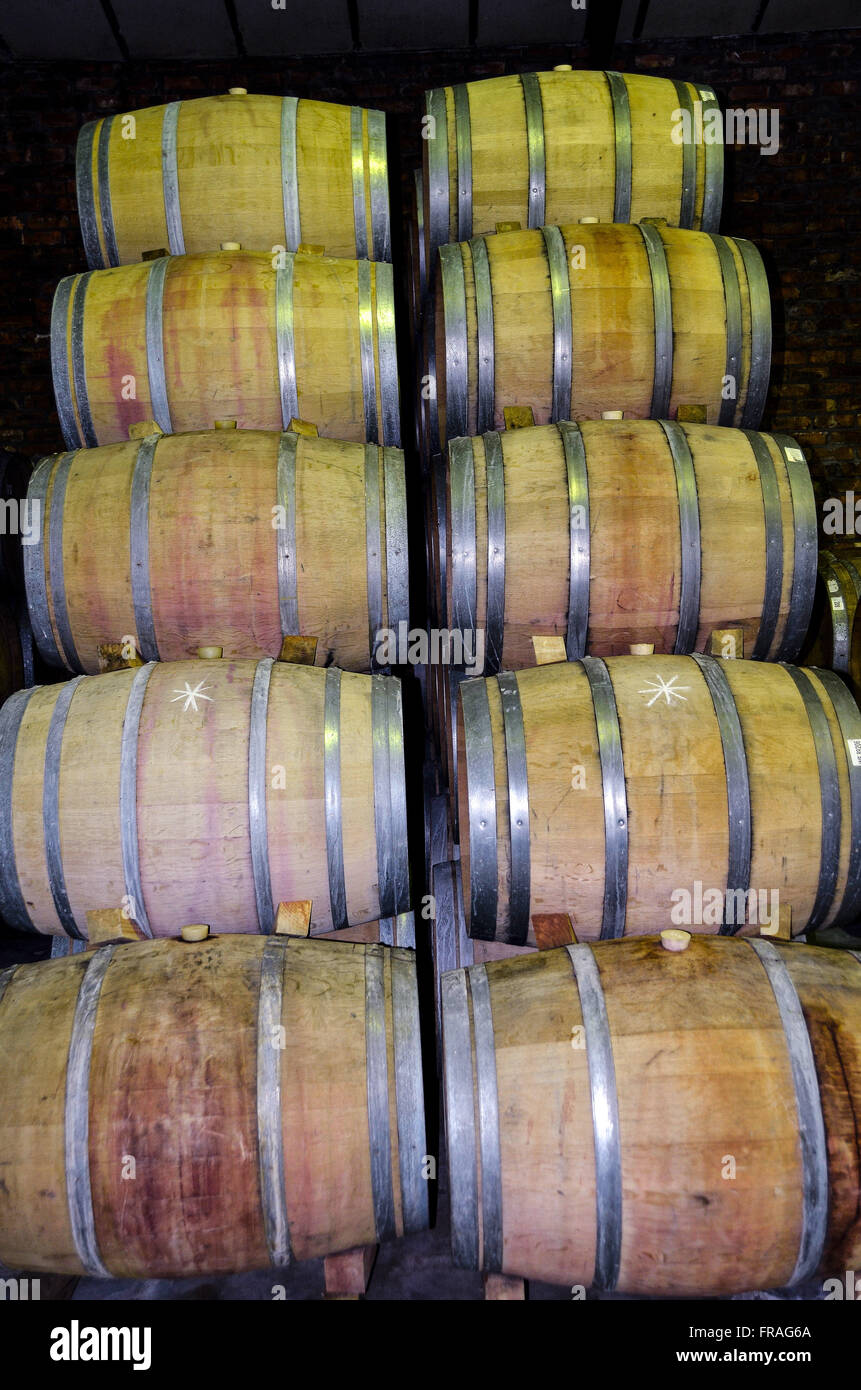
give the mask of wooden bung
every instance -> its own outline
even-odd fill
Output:
[[[660,934],[661,945],[670,952],[680,952],[685,950],[689,947],[691,940],[691,934],[687,931],[672,928],[662,930]]]
[[[210,929],[208,925],[204,924],[187,924],[182,927],[180,932],[181,938],[184,942],[195,943],[203,941],[207,939],[210,933]]]

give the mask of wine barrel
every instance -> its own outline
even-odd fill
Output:
[[[287,429],[294,417],[313,423],[329,437],[399,446],[400,436],[392,269],[389,264],[347,260],[302,253],[260,254],[241,250],[157,259],[140,265],[91,272],[62,279],[55,294],[51,321],[51,350],[55,398],[68,449],[127,441],[130,426],[153,419],[164,433],[209,429],[217,419],[234,419],[241,429]]]
[[[76,167],[78,207],[88,266],[95,269],[135,262],[145,253],[161,247],[176,255],[218,250],[223,241],[237,241],[251,250],[298,250],[301,243],[323,245],[330,256],[386,261],[391,260],[385,118],[383,112],[289,97],[253,95],[238,88],[227,94],[109,115],[85,125],[78,136]]]
[[[686,950],[671,953],[655,936],[635,941],[573,946],[452,973],[443,980],[445,1104],[451,1191],[452,1246],[456,1264],[561,1284],[650,1296],[725,1296],[750,1290],[781,1288],[856,1268],[861,1249],[861,1145],[856,1120],[861,1100],[861,954],[755,939],[693,938]]]
[[[99,644],[133,639],[145,660],[178,660],[195,654],[200,646],[218,644],[228,657],[278,656],[285,635],[317,636],[316,664],[357,671],[369,671],[383,631],[409,619],[407,520],[403,455],[399,450],[286,433],[219,430],[138,440],[45,458],[33,476],[28,497],[44,518],[40,542],[25,547],[28,599],[42,654],[48,662],[91,673],[99,671]]]
[[[266,660],[159,662],[17,693],[0,709],[0,913],[11,926],[86,937],[88,910],[124,906],[147,935],[168,935],[190,921],[206,921],[215,932],[271,931],[277,903],[312,900],[312,933],[396,915],[409,907],[401,695],[399,681]]]
[[[445,595],[439,575],[437,602],[449,629],[484,632],[487,673],[534,665],[533,635],[562,635],[569,656],[626,654],[632,643],[650,643],[659,652],[704,651],[713,629],[743,628],[745,656],[795,660],[807,631],[816,583],[817,521],[815,498],[804,455],[793,438],[717,427],[666,422],[607,420],[517,429],[449,443],[446,507],[437,493],[438,551],[447,551]]]
[[[643,224],[639,226],[573,225],[479,237],[438,250],[434,296],[435,355],[426,371],[435,374],[434,427],[441,441],[503,428],[505,406],[531,407],[536,425],[556,420],[600,418],[605,410],[620,410],[632,418],[675,419],[679,405],[705,405],[707,424],[757,427],[761,420],[770,369],[771,313],[768,287],[760,254],[751,243],[737,239]]]
[[[801,657],[805,662],[837,671],[848,680],[857,698],[861,698],[861,625],[857,617],[861,592],[861,552],[847,547],[836,552],[821,551],[819,561],[819,574],[808,638]]]
[[[698,103],[703,127],[720,115],[713,89],[690,82],[638,75],[559,68],[551,72],[515,74],[427,91],[423,159],[425,222],[429,263],[439,246],[493,231],[498,223],[517,223],[527,229],[592,217],[603,222],[634,223],[644,218],[664,218],[670,226],[712,231],[719,226],[723,189],[723,142],[699,138],[695,107]],[[687,112],[691,138],[681,139],[684,133],[682,112]]]
[[[854,919],[861,913],[861,712],[843,682],[832,672],[702,656],[592,657],[462,683],[457,714],[459,831],[470,935],[524,943],[533,913],[568,913],[579,939],[641,934],[661,925],[679,925],[706,932],[733,931],[790,907],[792,933]]]
[[[193,943],[177,940],[109,945],[70,958],[0,970],[0,1166],[0,1260],[32,1270],[133,1278],[215,1274],[275,1267],[424,1229],[428,1225],[427,1186],[422,1173],[425,1133],[414,951],[290,939],[221,937]]]

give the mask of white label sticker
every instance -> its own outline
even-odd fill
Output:
[[[828,589],[830,593],[839,593],[840,587],[839,582],[833,578],[827,581]]]
[[[844,602],[842,597],[836,597],[831,599],[831,606],[834,611],[839,612],[844,610]]]
[[[851,760],[854,766],[861,767],[861,738],[847,739],[847,744]]]
[[[790,461],[804,462],[804,454],[800,449],[793,447],[787,447],[785,450],[785,455]]]

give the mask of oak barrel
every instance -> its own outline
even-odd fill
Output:
[[[620,410],[632,418],[675,419],[679,406],[706,406],[706,423],[756,428],[760,424],[770,371],[772,309],[761,255],[749,241],[652,225],[574,225],[482,236],[437,251],[433,295],[435,359],[425,370],[435,376],[434,422],[430,427],[430,453],[438,434],[440,442],[503,427],[505,406],[530,407],[537,425],[556,420],[600,418],[605,410]]]
[[[365,676],[265,660],[197,660],[146,665],[20,692],[0,709],[0,913],[9,924],[26,930],[87,936],[87,911],[123,907],[147,935],[168,935],[190,921],[205,921],[216,932],[271,932],[278,902],[312,901],[312,934],[394,915],[409,908],[403,740],[400,681],[383,675]]]
[[[743,628],[745,656],[794,660],[807,632],[816,584],[817,520],[815,499],[804,455],[791,437],[701,425],[611,420],[552,425],[490,433],[449,443],[446,496],[436,490],[438,552],[446,551],[446,566],[436,565],[437,608],[449,629],[485,632],[485,671],[511,670],[534,664],[533,635],[563,636],[569,658],[626,654],[631,643],[652,643],[658,652],[704,651],[713,629]]]
[[[404,463],[402,451],[291,433],[216,430],[208,432],[158,436],[43,459],[32,479],[28,498],[44,519],[39,543],[24,547],[28,600],[42,654],[48,662],[91,673],[99,671],[99,645],[133,638],[144,660],[178,660],[195,654],[200,646],[219,644],[227,657],[279,656],[285,635],[317,637],[316,664],[357,671],[370,670],[381,632],[409,621],[408,556]]]
[[[593,217],[602,222],[635,223],[644,218],[663,218],[672,226],[713,231],[719,226],[723,189],[723,125],[718,139],[706,138],[706,131],[721,117],[713,89],[696,83],[633,74],[558,69],[550,72],[514,74],[428,91],[423,129],[424,218],[429,262],[439,246],[493,231],[498,223],[519,223],[523,229]]]
[[[523,943],[534,913],[569,913],[578,939],[635,935],[673,924],[704,932],[737,931],[791,909],[791,932],[855,919],[861,912],[861,713],[844,683],[832,672],[709,656],[595,657],[462,683],[457,711],[459,831],[467,922],[472,936]]]
[[[250,250],[298,250],[301,243],[325,246],[326,255],[382,261],[391,260],[385,117],[383,112],[289,97],[250,94],[239,88],[230,93],[110,115],[84,125],[78,137],[76,164],[78,206],[88,265],[93,269],[137,262],[144,253],[161,247],[176,255],[218,250],[223,241],[236,241]]]
[[[32,1270],[119,1277],[181,1277],[277,1267],[424,1229],[428,1223],[424,1116],[414,951],[290,939],[220,937],[194,943],[177,940],[109,945],[68,958],[0,970],[0,1168],[0,1260]]]
[[[847,679],[857,698],[861,697],[861,624],[858,620],[858,610],[861,599],[861,550],[850,546],[835,550],[822,550],[819,560],[819,574],[809,634],[802,655],[804,661],[836,670]]]
[[[855,1119],[861,1106],[861,954],[753,939],[693,938],[685,951],[670,952],[654,936],[632,941],[573,946],[448,974],[443,981],[445,1101],[454,1254],[458,1264],[561,1284],[637,1295],[724,1296],[745,1291],[780,1288],[857,1268],[861,1252],[861,1144]]]
[[[88,272],[61,280],[53,299],[51,349],[55,399],[68,449],[127,441],[130,427],[153,419],[164,433],[211,429],[216,420],[235,420],[240,429],[287,429],[294,417],[317,426],[320,433],[335,438],[400,446],[400,433],[392,267],[387,263],[339,259],[302,252],[270,254],[229,250],[207,254],[160,258],[138,265]]]

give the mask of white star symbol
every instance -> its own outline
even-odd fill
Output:
[[[183,711],[187,711],[189,707],[198,713],[197,699],[212,701],[211,697],[201,692],[212,687],[205,687],[203,679],[193,690],[187,680],[184,690],[174,690],[175,698],[170,702],[174,703],[180,700],[184,700]]]
[[[681,694],[680,690],[688,690],[690,687],[683,687],[675,688],[675,682],[679,679],[678,675],[673,675],[668,682],[658,675],[655,681],[647,683],[647,687],[639,691],[639,693],[653,696],[647,703],[647,709],[664,695],[667,705],[671,705],[674,697],[680,701],[686,701],[686,696]]]

